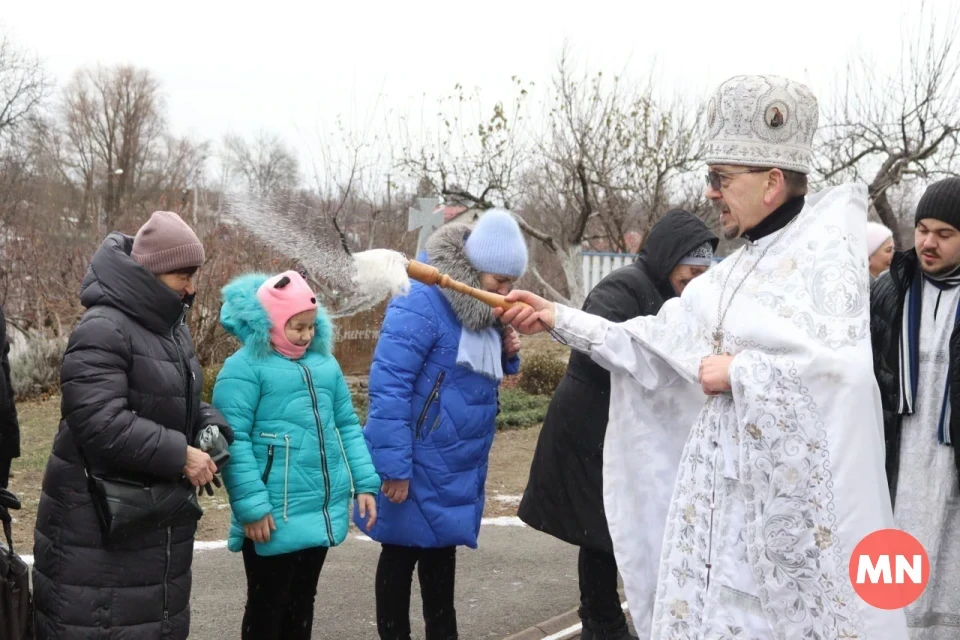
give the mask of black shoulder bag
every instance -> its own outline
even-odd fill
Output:
[[[6,489],[0,489],[0,516],[7,545],[6,550],[0,544],[0,636],[6,640],[28,640],[33,638],[33,603],[29,586],[30,568],[14,551],[12,536],[12,518],[8,509],[20,510],[21,504],[17,497]]]
[[[104,543],[109,544],[154,531],[195,522],[204,514],[199,504],[196,490],[185,477],[173,482],[145,474],[121,471],[113,471],[109,473],[96,473],[90,468],[79,444],[77,448],[83,463],[89,491],[97,513]]]

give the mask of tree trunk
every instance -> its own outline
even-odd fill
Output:
[[[885,176],[878,176],[870,186],[869,191],[874,207],[883,224],[892,230],[894,237],[899,240],[901,231],[899,222],[887,195],[887,190],[879,186],[885,181]]]
[[[579,245],[561,248],[555,253],[560,261],[567,285],[568,293],[568,300],[571,307],[578,309],[581,307],[585,298],[584,286],[582,272],[582,257]]]

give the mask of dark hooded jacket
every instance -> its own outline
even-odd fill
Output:
[[[181,478],[188,444],[197,430],[209,424],[225,425],[221,415],[201,400],[202,374],[190,333],[184,321],[185,307],[179,296],[130,257],[134,238],[117,233],[109,235],[93,258],[81,288],[81,302],[87,309],[70,338],[61,367],[62,417],[44,475],[35,533],[33,578],[38,639],[105,639],[188,638],[189,605],[195,524],[169,528],[104,547],[78,449],[80,446],[92,469],[137,471],[172,481]]]
[[[573,351],[565,374],[553,396],[538,441],[527,485],[519,510],[519,517],[530,526],[575,545],[612,553],[612,544],[605,516],[602,493],[603,444],[608,420],[610,385],[609,373],[584,354]],[[668,279],[670,273],[681,259],[703,243],[710,242],[716,248],[718,239],[700,219],[685,211],[672,210],[652,228],[636,261],[609,274],[591,290],[584,303],[582,310],[619,323],[638,316],[656,314],[666,300],[676,295]]]
[[[15,402],[15,394],[12,384],[9,360],[10,342],[7,335],[7,326],[5,316],[2,308],[0,308],[0,340],[2,340],[2,350],[0,350],[0,486],[7,487],[9,470],[11,460],[20,456],[20,431]]]

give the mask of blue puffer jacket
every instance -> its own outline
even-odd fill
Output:
[[[255,292],[268,276],[257,274],[240,277],[223,289],[222,325],[243,343],[243,347],[225,362],[214,387],[213,404],[224,414],[235,434],[230,463],[224,467],[223,476],[233,512],[228,548],[239,552],[244,540],[243,523],[252,523],[271,513],[277,527],[268,543],[255,545],[258,555],[267,556],[287,553],[317,546],[333,546],[342,542],[347,534],[352,495],[379,492],[380,480],[374,470],[342,371],[331,353],[332,324],[322,309],[318,313],[315,338],[304,357],[296,361],[283,357],[270,346],[270,321]]]
[[[382,494],[377,498],[378,519],[369,536],[382,543],[429,548],[462,545],[476,548],[483,510],[489,452],[496,429],[499,382],[456,363],[462,327],[478,329],[494,325],[491,308],[467,296],[414,282],[408,296],[395,298],[388,307],[369,376],[370,407],[364,435],[381,479],[410,479],[408,500],[396,505]],[[466,226],[454,224],[440,228],[426,244],[430,262],[456,279],[477,286],[480,275],[467,263],[462,247]],[[519,370],[519,357],[501,362],[505,375]]]

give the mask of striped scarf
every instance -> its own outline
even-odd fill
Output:
[[[904,299],[899,351],[900,396],[897,412],[902,415],[912,415],[915,410],[914,404],[916,396],[919,373],[919,347],[923,285],[927,283],[941,290],[949,289],[960,285],[960,266],[945,275],[936,275],[926,274],[918,269]],[[951,409],[950,402],[950,370],[953,362],[949,362],[937,432],[939,443],[952,446],[949,429]],[[960,321],[960,304],[955,313],[955,323]]]

